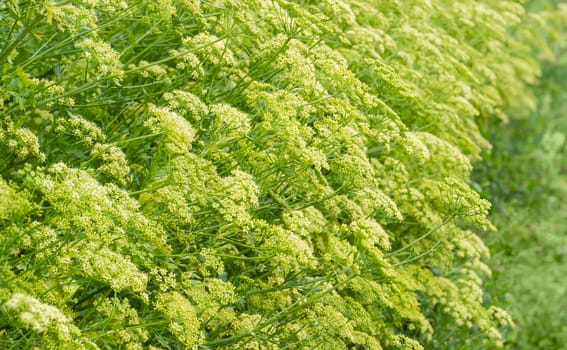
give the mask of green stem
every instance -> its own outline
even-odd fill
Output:
[[[201,345],[204,346],[216,346],[233,343],[245,338],[256,335],[255,333],[268,326],[278,321],[283,318],[288,316],[312,304],[326,295],[349,282],[357,276],[355,273],[345,280],[330,288],[314,294],[304,302],[301,301],[305,298],[301,298],[288,307],[258,325],[249,331],[227,338],[209,342]]]
[[[448,218],[444,220],[440,223],[435,226],[427,232],[405,246],[391,253],[385,255],[386,258],[390,257],[395,256],[408,249],[422,240],[426,238],[451,221],[458,215],[454,214],[451,214]]]
[[[23,41],[26,36],[31,33],[31,29],[29,28],[32,28],[39,22],[40,18],[39,16],[35,18],[29,26],[25,26],[24,30],[20,34],[11,44],[4,48],[0,54],[0,62],[1,62],[7,57],[11,54],[16,47],[18,45]],[[17,22],[17,19],[14,24],[14,26]]]

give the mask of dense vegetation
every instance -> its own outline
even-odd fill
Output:
[[[353,349],[492,348],[507,344],[529,342],[513,331],[509,310],[520,327],[529,327],[529,319],[515,314],[523,299],[505,300],[506,282],[525,273],[519,268],[504,276],[501,270],[515,264],[505,253],[513,227],[498,236],[488,217],[491,205],[478,191],[498,204],[514,200],[498,174],[520,175],[508,162],[498,162],[498,147],[517,138],[512,128],[501,140],[488,134],[502,122],[524,116],[510,125],[529,123],[537,102],[553,101],[550,112],[560,105],[559,91],[544,86],[534,95],[530,86],[538,82],[541,61],[555,59],[567,11],[550,5],[531,9],[513,1],[392,1],[118,0],[0,0],[0,344],[1,348],[82,349]],[[548,132],[535,135],[521,161],[551,157],[540,169],[549,180],[566,138],[549,124]],[[505,257],[488,260],[489,252],[481,237]],[[532,182],[514,178],[513,185],[526,186],[525,199]],[[558,172],[546,189],[555,192],[561,176]],[[545,212],[560,202],[547,200],[538,207]],[[486,158],[471,181],[472,164]],[[489,262],[498,275],[482,290],[490,274]],[[513,286],[520,292],[527,284]]]
[[[566,148],[567,122],[567,52],[563,46],[556,61],[544,67],[541,85],[535,91],[539,100],[537,111],[522,119],[514,120],[506,125],[490,124],[490,138],[493,148],[491,154],[485,154],[485,162],[477,164],[474,176],[494,205],[493,222],[500,229],[498,234],[484,236],[492,253],[491,265],[494,277],[487,285],[488,293],[493,300],[509,311],[517,326],[506,333],[508,349],[565,349],[567,345],[567,290],[563,279],[567,272],[566,262],[567,244],[567,165]]]

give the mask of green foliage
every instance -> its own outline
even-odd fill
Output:
[[[485,300],[481,283],[491,273],[483,261],[489,252],[477,233],[494,228],[487,218],[491,205],[468,185],[472,164],[489,145],[480,133],[477,124],[534,107],[534,99],[525,85],[536,81],[540,68],[531,53],[548,47],[535,45],[538,31],[554,27],[540,20],[554,13],[533,14],[514,1],[427,1],[418,5],[409,1],[265,1],[243,0],[204,2],[185,0],[134,1],[82,0],[61,2],[12,0],[0,2],[0,154],[0,344],[15,348],[110,349],[243,349],[316,348],[415,349],[448,347],[447,336],[473,334],[464,345],[501,346],[501,330],[513,324],[505,312]]]
[[[490,265],[494,273],[493,279],[487,286],[487,295],[511,313],[517,327],[505,336],[508,349],[565,349],[567,330],[566,326],[567,294],[564,283],[567,240],[567,231],[565,226],[567,209],[565,199],[567,195],[566,152],[567,119],[565,113],[567,105],[567,78],[567,56],[563,47],[557,47],[560,52],[557,61],[544,67],[542,84],[536,89],[539,105],[538,112],[507,125],[491,125],[490,130],[494,147],[486,162],[479,164],[475,177],[497,205],[492,216],[495,224],[500,230],[500,235],[485,238],[493,253]]]

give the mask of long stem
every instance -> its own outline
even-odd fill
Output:
[[[301,298],[280,312],[269,318],[252,329],[235,336],[206,343],[202,346],[216,346],[234,342],[254,335],[255,333],[279,320],[292,314],[299,310],[304,308],[312,304],[329,293],[335,290],[349,282],[357,276],[357,274],[353,274],[343,281],[330,288],[314,294],[308,299],[302,303],[303,298]]]
[[[440,223],[435,226],[427,232],[413,241],[401,248],[391,253],[385,255],[386,258],[390,257],[395,256],[408,249],[422,240],[426,238],[451,221],[458,215],[454,214],[453,214],[448,217],[448,218],[444,220]]]
[[[39,22],[40,18],[38,15],[32,22],[29,26],[25,26],[23,31],[20,34],[11,44],[4,48],[0,54],[0,62],[1,62],[7,57],[11,54],[16,47],[18,45],[22,42],[27,35],[31,33],[31,28],[32,28]]]

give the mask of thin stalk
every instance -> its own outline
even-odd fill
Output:
[[[385,255],[386,258],[390,257],[395,256],[408,249],[422,240],[426,238],[451,221],[458,215],[454,214],[451,214],[448,218],[444,220],[440,223],[435,226],[427,232],[405,246],[391,253]]]
[[[30,24],[29,26],[25,26],[24,29],[17,38],[0,52],[0,62],[4,61],[4,59],[10,55],[16,47],[17,46],[31,33],[31,28],[32,28],[38,23],[41,18],[38,15]]]
[[[298,300],[291,305],[280,312],[269,318],[252,329],[248,331],[235,336],[205,343],[203,346],[216,346],[233,343],[240,340],[254,335],[262,329],[278,321],[283,318],[288,316],[312,304],[326,295],[349,282],[358,275],[354,274],[352,276],[330,288],[314,294],[304,302],[302,302],[302,298]]]

